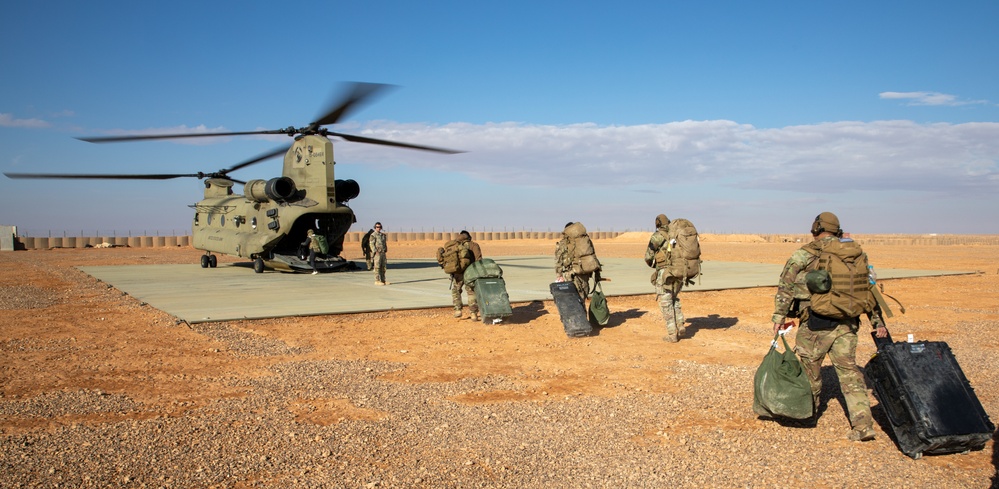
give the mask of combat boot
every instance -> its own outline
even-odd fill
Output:
[[[453,316],[456,318],[462,318],[462,311],[459,309],[455,309]]]
[[[662,339],[666,342],[675,343],[679,341],[679,335],[677,330],[675,326],[667,323],[667,335]]]
[[[865,428],[856,428],[849,431],[847,436],[848,440],[853,441],[858,441],[862,442],[874,440],[876,436],[876,432],[870,427]]]

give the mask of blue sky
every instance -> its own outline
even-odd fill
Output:
[[[468,151],[451,156],[334,140],[338,177],[358,180],[362,194],[351,202],[363,231],[378,219],[390,230],[559,230],[567,221],[582,221],[591,230],[651,230],[655,214],[689,218],[705,233],[805,233],[815,215],[826,210],[838,213],[847,232],[999,234],[999,2],[668,2],[375,1],[284,4],[273,2],[0,2],[0,172],[189,173],[225,168],[286,143],[288,138],[245,137],[190,141],[89,144],[73,138],[137,132],[241,131],[305,125],[319,115],[345,80],[387,83],[399,86],[333,127],[341,132]],[[158,182],[11,180],[0,176],[0,221],[32,235],[187,232],[202,186],[193,179]],[[279,176],[278,157],[233,174],[242,180]]]

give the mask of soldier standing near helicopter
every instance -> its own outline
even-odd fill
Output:
[[[309,228],[305,242],[301,245],[308,248],[309,252],[308,262],[313,271],[312,272],[313,275],[318,274],[315,264],[316,255],[320,250],[320,246],[313,230]]]
[[[387,235],[382,232],[382,223],[376,222],[374,226],[374,230],[369,239],[369,245],[373,260],[373,264],[376,275],[375,285],[389,285],[385,277],[387,265]]]

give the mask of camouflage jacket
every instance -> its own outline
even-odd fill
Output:
[[[666,263],[656,263],[655,256],[658,251],[665,245],[668,238],[668,227],[660,227],[654,232],[650,238],[648,246],[645,252],[644,260],[648,266],[660,268],[666,265]]]
[[[797,300],[802,311],[809,305],[810,294],[805,283],[805,276],[813,264],[818,258],[803,247],[793,253],[786,263],[778,283],[775,298],[774,312],[772,316],[772,323],[783,323],[786,319],[793,302]],[[867,316],[874,328],[885,326],[878,308]],[[839,239],[834,236],[828,236],[820,239],[828,240]]]
[[[563,276],[568,279],[572,272],[573,250],[573,244],[571,239],[564,234],[563,233],[561,240],[557,243],[555,251],[555,270],[557,275]]]
[[[380,232],[375,232],[370,235],[369,241],[369,248],[373,254],[382,253],[387,253],[387,234]]]

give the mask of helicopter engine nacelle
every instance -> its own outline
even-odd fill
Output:
[[[335,180],[334,185],[334,189],[337,202],[342,203],[346,202],[357,197],[360,191],[359,184],[354,180],[348,179],[346,180]]]
[[[269,180],[256,179],[250,181],[245,184],[244,188],[246,196],[252,200],[258,202],[266,202],[270,200],[281,202],[290,199],[298,191],[294,180],[288,177],[277,177]]]

